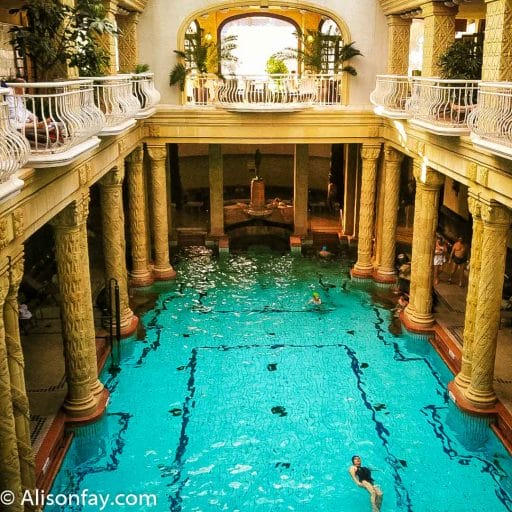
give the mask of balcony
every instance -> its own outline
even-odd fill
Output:
[[[100,77],[92,77],[94,92],[94,103],[103,113],[106,120],[105,125],[98,135],[103,136],[109,136],[121,134],[136,124],[135,116],[142,111],[141,103],[138,98],[133,94],[132,75],[115,75]]]
[[[105,119],[101,111],[94,105],[92,80],[72,80],[70,81],[22,83],[17,82],[9,83],[10,93],[6,98],[11,126],[17,130],[28,143],[30,151],[27,162],[35,167],[54,167],[68,164],[85,152],[99,145],[100,139],[95,137],[104,125]]]
[[[0,201],[3,201],[15,195],[22,187],[24,183],[16,175],[16,171],[25,164],[29,156],[30,148],[27,140],[18,132],[9,119],[9,105],[7,101],[7,96],[11,93],[10,89],[4,88],[0,88]]]
[[[405,119],[409,118],[409,113],[406,109],[407,103],[411,95],[411,78],[406,76],[392,75],[378,75],[377,77],[375,90],[370,94],[370,101],[375,107],[374,111],[378,115],[394,119]]]
[[[135,116],[136,119],[143,119],[151,116],[156,111],[156,106],[159,102],[161,96],[158,90],[156,90],[154,83],[154,73],[141,73],[132,75],[132,93],[139,101],[141,109]]]
[[[468,124],[471,131],[470,137],[475,145],[483,149],[492,153],[509,159],[512,158],[512,82],[500,82],[496,83],[482,82],[479,89],[478,104],[468,117]]]
[[[188,76],[185,85],[185,105],[193,105],[210,106],[236,112],[281,112],[300,111],[311,107],[332,106],[338,106],[342,105],[341,91],[342,87],[342,75],[304,75],[300,77],[288,74],[284,75],[267,75],[235,76],[219,78],[215,75],[204,75]]]

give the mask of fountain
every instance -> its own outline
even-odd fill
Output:
[[[273,207],[267,207],[265,197],[265,184],[263,179],[259,175],[259,170],[261,163],[261,153],[258,148],[255,153],[254,164],[255,177],[251,181],[251,197],[249,207],[246,211],[247,214],[252,217],[265,217],[271,215],[273,211]]]

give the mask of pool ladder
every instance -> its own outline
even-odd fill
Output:
[[[109,282],[108,295],[109,319],[109,335],[111,354],[111,364],[109,370],[112,373],[116,373],[120,371],[121,347],[120,341],[121,337],[120,302],[120,298],[118,281],[114,278],[111,278]]]

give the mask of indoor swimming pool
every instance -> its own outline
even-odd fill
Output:
[[[112,394],[106,413],[100,422],[78,430],[51,493],[146,493],[156,495],[157,506],[133,505],[123,510],[266,512],[358,512],[371,510],[368,493],[354,484],[348,472],[352,455],[359,454],[384,492],[382,512],[471,512],[512,510],[511,458],[486,425],[464,417],[449,400],[446,383],[453,377],[427,341],[389,328],[393,317],[384,296],[357,287],[348,280],[348,263],[340,258],[329,260],[256,250],[217,259],[199,250],[176,262],[177,279],[160,293],[153,310],[144,313],[145,340],[123,341],[121,371],[109,373],[107,364],[101,378]],[[45,511],[99,510],[98,506],[46,506]],[[319,306],[309,303],[315,290],[323,302]]]

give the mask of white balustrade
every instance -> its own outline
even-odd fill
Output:
[[[308,75],[298,76],[294,74],[274,74],[266,75],[227,76],[219,79],[216,75],[188,75],[185,85],[185,104],[190,105],[206,105],[238,111],[268,111],[299,110],[315,106],[332,105],[341,105],[342,75]]]
[[[159,92],[155,87],[154,80],[154,73],[140,73],[138,74],[132,74],[132,80],[133,94],[139,101],[142,109],[136,114],[136,118],[139,119],[146,118],[152,115],[156,110],[155,106],[159,103],[161,96]]]
[[[406,103],[406,108],[411,123],[417,125],[437,134],[446,135],[462,135],[469,134],[469,128],[467,124],[467,119],[470,112],[476,107],[479,81],[475,80],[469,81],[432,78],[414,78],[412,80],[412,92],[411,97]]]
[[[510,158],[512,157],[512,82],[499,82],[495,83],[487,82],[482,82],[479,89],[478,102],[477,106],[470,114],[468,118],[468,124],[471,131],[471,137],[474,143],[497,154]]]
[[[92,80],[70,80],[53,82],[14,82],[6,84],[10,87],[10,93],[6,98],[11,126],[19,132],[29,143],[30,151],[28,162],[34,165],[54,166],[67,164],[85,151],[99,144],[99,140],[95,136],[104,126],[105,118],[101,111],[94,105]]]
[[[374,110],[376,114],[390,118],[401,119],[405,119],[410,116],[406,110],[406,105],[411,95],[411,78],[407,76],[391,75],[378,75],[376,79],[376,86],[370,97],[370,102],[376,106]]]
[[[20,190],[23,185],[23,181],[16,177],[16,172],[20,168],[27,162],[30,150],[28,142],[16,129],[11,122],[9,118],[9,106],[6,99],[11,91],[7,88],[0,88],[0,200],[4,200]]]
[[[94,100],[97,107],[104,113],[106,120],[106,124],[99,134],[100,136],[107,135],[112,135],[120,133],[134,125],[136,116],[141,110],[141,104],[137,97],[133,94],[132,75],[127,74],[123,75],[115,75],[100,77],[92,77],[94,90]]]

